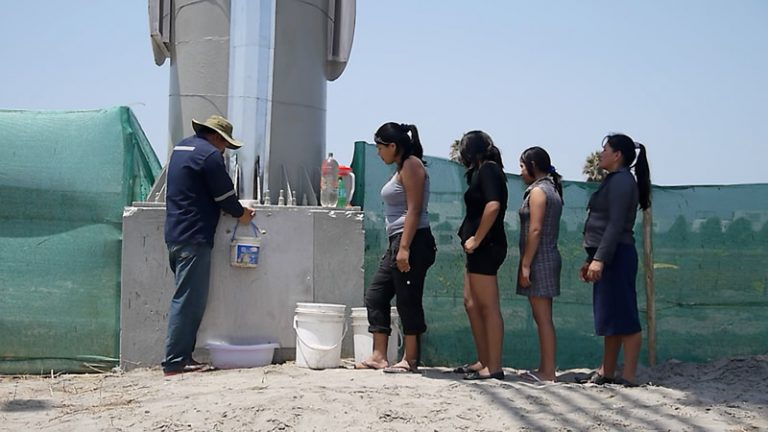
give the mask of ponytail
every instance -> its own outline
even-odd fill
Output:
[[[638,186],[640,208],[643,210],[650,208],[651,204],[651,188],[650,173],[645,146],[640,143],[635,143],[639,149],[636,163],[635,163],[634,168]]]
[[[556,171],[554,166],[551,166],[551,170],[549,176],[553,181],[556,190],[560,197],[562,202],[564,203],[563,194],[562,180],[562,176],[558,173]]]
[[[499,165],[499,169],[503,169],[503,165],[501,156],[500,151],[493,143],[487,150],[485,154],[484,160],[492,161]]]
[[[416,157],[425,165],[427,164],[423,157],[423,149],[416,126],[411,124],[388,122],[379,127],[374,136],[374,142],[385,145],[394,143],[396,146],[396,154],[400,156],[400,162],[398,162],[398,171],[402,169],[402,164],[412,155]]]
[[[551,164],[551,159],[547,151],[541,147],[535,146],[523,151],[520,157],[520,161],[525,167],[529,174],[529,175],[533,176],[536,171],[542,174],[546,174],[553,182],[556,190],[562,201],[563,197],[562,177],[556,170],[555,166]]]
[[[612,134],[604,137],[604,145],[609,145],[613,150],[621,152],[623,159],[623,165],[629,169],[634,168],[637,183],[639,207],[643,210],[648,209],[651,205],[651,190],[650,173],[647,158],[646,149],[644,145],[635,141],[627,135],[621,134]]]
[[[403,124],[402,127],[404,127],[406,133],[410,131],[411,149],[411,154],[421,160],[424,165],[426,165],[426,161],[424,161],[423,156],[423,149],[422,145],[420,141],[419,134],[416,126],[412,124]]]

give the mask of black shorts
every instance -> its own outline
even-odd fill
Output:
[[[488,275],[496,275],[506,257],[507,251],[507,245],[503,243],[492,242],[490,243],[481,243],[481,246],[476,249],[470,254],[466,254],[466,269],[468,273]]]

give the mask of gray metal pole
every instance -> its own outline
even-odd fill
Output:
[[[238,162],[242,172],[242,184],[240,197],[244,199],[262,198],[262,191],[257,189],[257,184],[261,187],[267,161],[267,150],[269,141],[268,128],[270,121],[271,106],[272,68],[275,0],[231,0],[229,94],[229,118],[240,131],[238,138],[245,144],[237,153]]]
[[[192,134],[191,120],[194,118],[202,121],[212,114],[227,116],[228,101],[230,0],[210,0],[203,2],[196,0],[174,0],[172,6],[170,49],[170,82],[169,125],[170,136],[169,151],[180,140]],[[235,125],[234,134],[237,138],[239,125]]]
[[[272,96],[267,159],[268,163],[265,182],[272,195],[272,202],[276,201],[278,190],[286,187],[284,171],[291,186],[297,193],[297,202],[301,204],[305,195],[311,205],[313,199],[312,194],[319,189],[319,166],[325,155],[326,143],[326,93],[327,83],[325,71],[327,54],[328,12],[328,0],[285,0],[276,2],[275,19]]]

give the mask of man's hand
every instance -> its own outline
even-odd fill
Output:
[[[242,216],[238,218],[238,222],[242,224],[249,224],[253,218],[256,210],[248,207],[244,207],[244,212]]]

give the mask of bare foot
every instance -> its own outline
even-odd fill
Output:
[[[385,360],[376,360],[369,358],[355,364],[354,368],[357,369],[374,369],[374,370],[387,368],[388,362]]]

